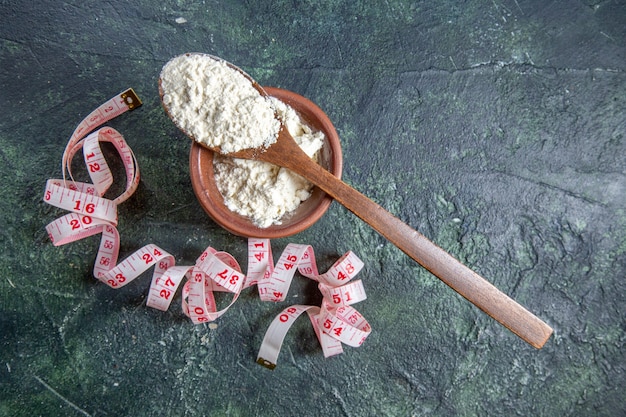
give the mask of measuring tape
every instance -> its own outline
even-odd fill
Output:
[[[289,329],[302,313],[307,313],[326,357],[343,353],[342,343],[355,347],[360,346],[371,332],[370,324],[351,305],[367,298],[361,280],[350,281],[363,267],[363,262],[351,252],[345,254],[323,274],[319,274],[312,246],[289,243],[275,265],[269,239],[249,239],[247,274],[243,273],[236,259],[228,253],[219,251],[209,246],[197,259],[193,266],[178,266],[170,253],[153,244],[144,246],[119,263],[120,237],[118,230],[117,206],[128,199],[135,191],[140,181],[139,167],[132,151],[120,133],[109,127],[98,128],[107,121],[142,105],[141,101],[132,89],[128,89],[100,106],[86,117],[75,130],[69,140],[62,157],[63,178],[47,180],[43,198],[44,202],[70,212],[45,226],[49,236],[55,247],[98,234],[102,235],[93,269],[93,276],[113,289],[123,287],[153,267],[153,273],[147,299],[147,306],[163,311],[167,310],[181,285],[181,309],[196,324],[214,321],[226,312],[237,300],[242,290],[256,285],[261,299],[265,301],[279,302],[284,301],[296,271],[305,277],[317,281],[323,300],[321,306],[294,305],[284,309],[271,323],[262,342],[257,359],[259,364],[274,370],[282,344]],[[113,176],[101,149],[100,142],[112,143],[122,161],[126,175],[126,188],[113,199],[103,197],[113,183]],[[81,148],[91,183],[75,181],[71,171],[71,162]],[[225,292],[233,294],[229,304],[221,308],[217,307],[214,292]]]

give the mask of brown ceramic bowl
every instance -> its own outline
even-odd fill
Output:
[[[213,164],[214,153],[193,142],[190,153],[190,175],[194,192],[202,207],[213,220],[225,229],[236,235],[244,237],[273,238],[287,237],[303,231],[319,220],[329,207],[332,199],[315,186],[311,196],[306,200],[294,211],[284,216],[281,220],[281,224],[263,228],[257,227],[250,219],[229,210],[224,203],[223,198],[216,185],[214,177]],[[309,100],[293,92],[278,88],[270,87],[264,87],[267,93],[289,105],[312,127],[323,132],[326,138],[320,154],[319,163],[326,169],[340,179],[342,171],[342,154],[339,138],[333,125],[326,114],[315,104]]]

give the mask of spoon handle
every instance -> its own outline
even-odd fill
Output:
[[[472,270],[460,262],[434,243],[365,196],[316,164],[301,163],[291,168],[316,185],[368,224],[392,243],[454,290],[535,348],[541,348],[553,332],[552,328]]]

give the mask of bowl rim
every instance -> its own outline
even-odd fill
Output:
[[[192,187],[198,201],[209,217],[224,229],[238,236],[250,238],[280,238],[294,235],[310,227],[322,217],[328,209],[333,199],[315,185],[310,198],[301,203],[311,205],[318,201],[316,205],[307,216],[302,216],[292,223],[273,225],[266,228],[257,227],[246,217],[232,211],[224,205],[223,198],[214,181],[210,180],[213,176],[213,152],[192,141],[189,164]],[[308,99],[294,92],[276,87],[263,87],[267,94],[280,100],[294,109],[309,124],[313,127],[324,132],[328,143],[333,152],[333,156],[330,160],[329,171],[333,173],[337,178],[341,178],[343,166],[343,159],[339,137],[334,126],[326,114],[314,103]],[[314,116],[312,121],[303,111],[303,109]],[[214,198],[218,199],[217,205]]]

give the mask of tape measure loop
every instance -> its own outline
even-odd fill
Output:
[[[256,240],[248,242],[250,254],[248,270],[259,271],[256,262],[265,262],[266,272],[258,284],[259,295],[262,300],[278,302],[284,300],[296,270],[306,277],[317,281],[323,299],[321,307],[296,305],[285,308],[272,322],[265,335],[256,362],[272,370],[276,367],[277,359],[286,334],[297,318],[306,310],[325,357],[334,356],[343,352],[342,343],[355,347],[360,346],[371,332],[370,326],[360,313],[350,305],[366,299],[365,291],[361,280],[350,282],[363,267],[363,262],[352,252],[348,252],[341,257],[323,274],[319,274],[316,263],[313,248],[308,245],[287,244],[275,268],[268,252],[259,257],[260,248],[269,247],[269,243],[262,245]]]

